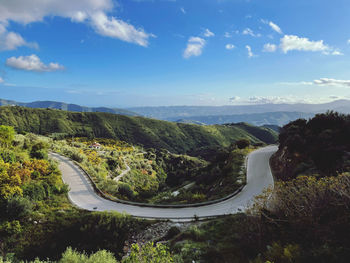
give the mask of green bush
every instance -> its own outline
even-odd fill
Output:
[[[105,250],[101,250],[89,256],[84,253],[80,253],[76,251],[69,247],[66,250],[62,255],[62,257],[59,261],[58,263],[117,263],[117,261],[112,253],[108,252]]]
[[[12,197],[11,199],[7,200],[6,211],[6,217],[11,220],[12,220],[24,217],[30,214],[32,210],[32,206],[31,202],[27,199],[20,197]]]
[[[236,140],[236,144],[239,149],[243,149],[248,147],[249,145],[250,147],[250,141],[247,139],[241,139],[237,141]]]
[[[37,159],[48,159],[48,154],[47,150],[42,149],[40,150],[34,151],[32,150],[30,154],[31,157]]]
[[[130,255],[122,260],[122,263],[170,263],[174,262],[174,260],[172,256],[169,252],[167,247],[164,245],[158,243],[155,247],[153,243],[154,242],[151,242],[147,243],[141,247],[137,244],[132,245],[132,247]]]
[[[126,183],[119,182],[118,185],[118,193],[121,195],[128,197],[130,199],[132,199],[135,195],[135,194],[130,185]]]

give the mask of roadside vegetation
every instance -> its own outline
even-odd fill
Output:
[[[350,257],[350,179],[349,158],[350,146],[348,137],[350,125],[350,116],[331,112],[318,115],[312,119],[295,121],[282,128],[279,150],[271,160],[276,182],[273,192],[269,189],[256,199],[255,203],[248,212],[195,224],[184,231],[174,226],[163,237],[156,240],[167,245],[147,243],[143,245],[133,245],[129,255],[122,259],[125,254],[125,241],[130,239],[130,235],[142,231],[153,223],[134,219],[126,215],[115,213],[94,213],[77,210],[70,205],[67,199],[67,188],[62,182],[56,164],[47,158],[48,147],[54,147],[58,150],[71,152],[72,158],[93,171],[112,180],[127,168],[124,162],[131,168],[123,183],[122,179],[116,183],[132,184],[132,170],[143,168],[149,176],[155,175],[159,190],[172,184],[183,187],[193,180],[194,184],[181,195],[200,185],[187,172],[194,174],[201,183],[217,174],[215,169],[220,169],[220,174],[240,172],[238,168],[242,160],[238,155],[245,156],[249,150],[249,141],[239,140],[230,147],[196,149],[196,158],[159,149],[146,149],[116,140],[99,140],[101,147],[98,151],[88,147],[96,141],[83,138],[62,141],[31,134],[16,135],[12,127],[0,126],[0,138],[1,151],[0,168],[1,188],[0,251],[5,262],[17,262],[21,260],[50,260],[56,262],[227,262],[278,263],[303,262],[347,262]],[[218,184],[223,190],[225,182],[220,186],[220,181],[213,181],[211,187]],[[158,196],[146,196],[150,201]],[[186,172],[177,174],[176,169]],[[208,199],[210,191],[205,192]],[[145,184],[153,187],[152,183]]]
[[[186,262],[252,262],[256,263],[265,262],[341,262],[348,262],[350,257],[350,180],[349,157],[350,147],[348,138],[350,125],[349,115],[343,115],[336,113],[330,112],[325,114],[321,114],[308,121],[300,120],[291,123],[283,127],[280,137],[280,143],[279,150],[273,158],[273,164],[276,169],[275,178],[276,182],[272,196],[271,188],[256,199],[256,203],[248,213],[235,215],[211,221],[177,234],[168,240],[172,252],[178,254]]]
[[[92,178],[100,190],[112,198],[148,203],[165,204],[173,203],[177,204],[196,203],[216,199],[227,196],[246,183],[244,161],[246,156],[251,150],[249,140],[243,139],[229,147],[215,149],[215,153],[205,159],[201,157],[194,157],[182,154],[173,154],[166,150],[147,149],[137,146],[133,146],[125,142],[108,139],[71,138],[64,140],[50,140],[51,147],[54,151],[64,155],[76,161]],[[95,142],[98,147],[94,146]]]
[[[70,246],[80,252],[93,253],[101,249],[106,249],[113,253],[118,260],[124,253],[123,249],[125,240],[129,238],[130,233],[139,231],[150,223],[134,219],[129,216],[116,213],[92,213],[79,210],[73,207],[69,202],[67,198],[68,187],[62,182],[61,175],[56,163],[48,158],[48,152],[51,142],[49,138],[32,134],[16,134],[12,127],[1,125],[0,132],[0,256],[14,262],[21,260],[34,260],[35,258],[57,260],[61,254]]]

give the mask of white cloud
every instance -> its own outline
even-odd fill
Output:
[[[275,32],[276,32],[280,34],[284,34],[283,33],[280,27],[271,21],[270,20],[269,25]]]
[[[187,46],[183,54],[184,59],[185,58],[189,58],[192,56],[199,56],[202,54],[202,50],[204,47],[206,43],[206,42],[203,38],[197,37],[190,37],[188,41]]]
[[[74,22],[81,23],[85,23],[93,27],[98,34],[114,38],[144,46],[148,46],[148,39],[154,35],[147,33],[142,29],[137,28],[126,22],[106,14],[114,9],[113,0],[101,0],[97,1],[93,0],[49,0],[51,1],[43,0],[12,0],[10,1],[0,1],[0,24],[7,25],[9,21],[25,24],[43,21],[45,17],[52,16],[58,16],[71,19]],[[21,43],[19,39],[17,43]]]
[[[287,52],[295,50],[302,51],[323,52],[325,54],[331,50],[331,48],[323,43],[323,40],[315,41],[311,41],[307,38],[301,38],[297,36],[293,35],[285,35],[281,40],[280,47],[284,53],[289,53]]]
[[[17,33],[13,32],[8,32],[6,28],[3,24],[0,23],[0,51],[9,50],[14,50],[18,48],[18,47],[25,46],[33,48],[38,48],[38,47],[37,43],[29,42],[25,41],[22,37],[22,36]]]
[[[228,50],[231,50],[235,48],[236,47],[232,44],[226,44],[225,48]]]
[[[60,70],[63,70],[64,68],[63,66],[57,63],[53,63],[45,64],[41,61],[39,57],[34,54],[33,54],[29,56],[19,56],[18,58],[14,57],[11,57],[6,60],[6,65],[13,68],[21,70],[31,71],[42,72],[48,72]]]
[[[228,101],[233,102],[238,101],[242,99],[238,96],[234,96],[228,99],[230,100]]]
[[[263,52],[275,52],[277,50],[277,46],[274,44],[273,44],[268,43],[264,45]]]
[[[208,29],[205,29],[204,33],[202,34],[206,37],[212,37],[216,35]]]
[[[333,55],[340,56],[345,55],[343,53],[338,50],[334,50],[331,54]]]
[[[317,80],[314,80],[313,84],[314,83],[315,85],[326,86],[332,86],[349,87],[350,89],[350,80],[340,80],[328,78],[321,78]]]
[[[270,26],[271,28],[271,29],[280,34],[284,34],[283,33],[280,27],[276,24],[271,21],[265,20],[266,19],[261,19],[261,22]]]
[[[248,52],[248,57],[250,58],[254,57],[254,55],[250,46],[248,45],[246,45],[246,48]]]
[[[121,20],[116,19],[113,17],[107,17],[106,13],[101,12],[97,12],[92,15],[91,20],[92,18],[92,24],[95,28],[96,32],[102,35],[120,39],[124,41],[137,44],[141,46],[148,46],[148,38],[152,35],[145,33],[143,29],[137,29],[133,26]]]
[[[181,6],[180,11],[184,14],[186,14],[186,10],[182,7]]]
[[[0,78],[0,84],[5,82],[4,81],[4,80],[1,76]]]
[[[323,103],[331,101],[335,100],[333,99],[335,98],[326,97],[322,98],[318,97],[308,96],[301,97],[290,95],[288,95],[283,97],[279,96],[254,96],[246,98],[241,98],[236,96],[228,99],[230,102],[236,105],[247,105],[268,104],[288,104],[305,103],[309,104],[318,103]]]
[[[279,82],[275,84],[278,85],[283,85],[290,86],[294,86],[307,85],[305,86],[313,85],[313,82],[301,81],[299,82]]]
[[[259,34],[255,34],[250,28],[247,28],[243,30],[242,34],[245,35],[249,35],[253,37],[261,37],[261,34],[257,33]]]
[[[349,87],[350,89],[350,80],[341,80],[329,78],[321,78],[311,82],[309,81],[291,82],[279,82],[274,84],[279,85],[298,86],[302,85],[309,86],[313,85],[324,86],[330,86],[345,87]]]

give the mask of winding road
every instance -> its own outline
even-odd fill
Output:
[[[273,179],[269,163],[270,156],[277,151],[278,146],[269,146],[257,150],[249,154],[247,166],[247,183],[240,193],[224,201],[213,204],[197,207],[175,208],[143,207],[132,205],[119,203],[104,199],[95,193],[91,183],[82,170],[69,159],[54,153],[50,154],[51,157],[59,161],[59,168],[62,173],[62,177],[64,182],[69,185],[70,189],[68,196],[71,202],[79,208],[91,211],[113,211],[124,212],[136,217],[146,218],[169,219],[183,221],[193,220],[195,216],[203,218],[237,213],[244,211],[254,199],[254,197],[262,193],[263,190],[273,184]]]

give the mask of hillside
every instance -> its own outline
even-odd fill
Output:
[[[31,108],[47,108],[63,110],[77,112],[104,112],[124,115],[131,116],[138,116],[139,114],[123,109],[116,108],[98,107],[90,107],[82,106],[74,104],[70,104],[62,102],[50,101],[38,101],[26,103],[9,100],[0,99],[0,106],[13,106],[13,105],[26,107]]]
[[[349,138],[350,130],[350,115],[346,115],[330,112],[323,114],[319,114],[309,120],[299,119],[284,126],[281,130],[279,137],[279,150],[273,157],[271,162],[276,178],[283,180],[289,180],[300,175],[317,175],[318,177],[333,176],[350,171],[350,142]]]
[[[277,138],[277,133],[267,128],[254,128],[267,135],[260,136],[254,135],[247,131],[251,127],[244,124],[237,125],[223,126],[218,125],[212,126],[205,126],[185,124],[162,121],[140,117],[135,117],[104,113],[82,113],[48,109],[36,109],[14,106],[9,106],[5,107],[0,107],[0,124],[14,126],[18,132],[32,132],[38,134],[57,136],[75,136],[95,138],[97,137],[118,139],[133,144],[138,144],[148,148],[163,148],[173,152],[183,153],[203,147],[207,147],[228,146],[239,139],[245,138],[249,139],[252,143],[274,143]]]

